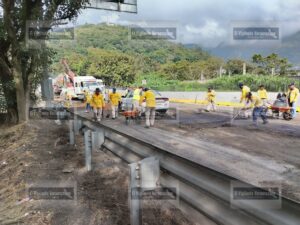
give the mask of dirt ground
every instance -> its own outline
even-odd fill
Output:
[[[115,158],[110,154],[100,151],[95,153],[97,159],[94,163],[95,169],[91,172],[87,172],[84,167],[84,159],[83,138],[80,136],[76,138],[76,146],[69,146],[68,141],[68,132],[66,124],[60,126],[49,120],[36,120],[24,125],[8,127],[0,127],[0,225],[7,225],[21,224],[30,225],[125,225],[130,224],[130,213],[128,203],[128,186],[129,174],[128,165]],[[192,225],[181,212],[167,203],[161,203],[149,209],[144,209],[143,218],[143,224],[154,225]],[[74,187],[74,196],[68,200],[37,200],[28,193],[31,187],[67,187]]]

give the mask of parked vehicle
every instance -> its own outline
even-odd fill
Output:
[[[99,88],[103,93],[105,88],[105,87],[102,80],[100,79],[96,79],[95,77],[91,76],[76,76],[75,74],[70,68],[68,64],[66,59],[62,59],[61,63],[64,67],[65,71],[65,73],[59,75],[55,80],[54,85],[53,83],[54,92],[57,94],[63,93],[61,94],[69,93],[69,95],[71,95],[73,99],[77,99],[82,100],[84,99],[84,91],[86,90],[90,92],[94,92],[96,88]]]
[[[103,81],[101,80],[97,80],[95,77],[91,76],[78,76],[74,78],[75,94],[76,98],[80,99],[84,99],[84,92],[85,90],[90,92],[91,93],[95,92],[96,88],[98,88],[103,92],[104,92],[104,88]]]
[[[154,93],[156,97],[156,112],[160,114],[165,114],[169,109],[169,98],[162,96],[158,91],[152,90]],[[122,101],[122,105],[121,107],[122,111],[129,110],[133,107],[133,91],[129,91],[126,96],[123,96]],[[145,101],[142,105],[142,113],[146,112],[145,111],[146,104]]]

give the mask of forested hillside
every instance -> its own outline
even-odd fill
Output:
[[[138,76],[153,73],[158,73],[166,79],[181,80],[192,80],[199,79],[202,74],[208,78],[216,75],[223,60],[211,56],[200,48],[192,49],[187,48],[180,44],[162,40],[130,40],[128,28],[115,25],[111,26],[101,24],[97,25],[85,25],[76,28],[76,37],[74,42],[67,43],[65,42],[52,42],[51,46],[57,53],[52,67],[54,74],[64,71],[59,61],[63,58],[67,59],[72,70],[78,75],[92,75],[104,79],[107,84],[116,85],[124,85],[132,83]]]
[[[276,54],[267,55],[255,54],[247,61],[237,58],[230,59],[225,62],[223,59],[213,56],[196,46],[191,48],[174,42],[162,40],[131,40],[129,28],[116,25],[97,24],[99,25],[83,25],[75,29],[75,40],[71,42],[52,42],[51,46],[56,53],[53,60],[52,69],[54,76],[65,71],[60,62],[62,58],[67,58],[71,69],[78,75],[91,75],[103,79],[107,85],[115,85],[119,86],[132,85],[140,85],[145,78],[147,81],[147,85],[160,90],[186,90],[203,89],[210,85],[225,90],[238,88],[236,80],[245,81],[247,77],[242,76],[231,79],[212,79],[220,77],[220,71],[222,71],[222,76],[241,75],[243,71],[244,62],[246,65],[248,74],[258,75],[257,79],[262,76],[259,80],[264,81],[272,80],[272,85],[267,84],[271,82],[262,82],[276,92],[280,87],[285,87],[288,79],[283,76],[291,75],[290,64],[286,58],[282,58]],[[197,82],[185,82],[188,81],[194,81],[202,79],[210,80],[207,84],[201,84]],[[267,78],[272,72],[275,77],[280,76],[283,78]]]

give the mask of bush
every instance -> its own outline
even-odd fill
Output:
[[[291,82],[295,82],[298,87],[300,83],[300,82],[294,80],[287,77],[269,76],[265,76],[253,75],[249,74],[247,75],[239,75],[228,77],[228,76],[220,78],[214,79],[205,84],[207,85],[205,86],[211,86],[215,89],[229,91],[239,90],[238,83],[242,82],[243,83],[248,86],[254,91],[258,90],[258,89],[260,85],[264,85],[268,91],[277,92],[287,91],[287,87]]]
[[[139,86],[142,84],[142,80],[147,80],[147,84],[146,86],[156,90],[163,91],[206,91],[208,87],[212,87],[217,90],[222,91],[239,91],[238,83],[241,82],[250,87],[252,91],[257,91],[260,85],[264,84],[268,91],[277,92],[282,92],[287,90],[287,85],[294,81],[299,88],[300,86],[300,82],[293,79],[286,77],[268,76],[250,75],[252,74],[244,75],[226,76],[219,78],[213,79],[205,83],[199,83],[195,81],[186,81],[168,80],[162,74],[150,73],[152,74],[140,75],[137,81],[132,85]]]

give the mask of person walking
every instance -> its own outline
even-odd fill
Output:
[[[258,93],[258,97],[262,100],[264,106],[267,107],[268,103],[268,94],[264,86],[265,85],[260,85],[259,88],[258,92],[256,93]]]
[[[112,115],[112,119],[115,119],[118,115],[119,102],[121,101],[121,96],[120,94],[116,92],[116,88],[113,88],[113,92],[109,94],[109,100],[111,105]]]
[[[143,89],[140,85],[140,87],[136,88],[133,93],[133,110],[135,110],[139,111],[140,107],[140,103],[139,105],[140,101],[141,95]]]
[[[252,115],[253,119],[253,123],[256,127],[258,125],[258,121],[257,123],[258,117],[261,117],[263,121],[263,124],[267,124],[268,122],[266,115],[266,112],[262,101],[258,96],[254,96],[250,91],[248,94],[247,92],[246,98],[249,103],[251,103],[251,106],[248,106],[244,108],[247,110],[253,108],[253,112]]]
[[[99,88],[96,88],[95,92],[92,97],[92,104],[94,112],[94,119],[98,121],[99,122],[101,121],[102,117],[103,108],[105,107],[105,103],[104,98]]]
[[[85,112],[88,113],[90,112],[92,108],[91,109],[91,104],[92,96],[88,90],[84,90],[84,100],[86,105],[85,110],[86,108]]]
[[[215,101],[216,99],[216,94],[214,90],[210,87],[208,89],[207,95],[207,99],[208,103],[206,111],[207,109],[208,113],[212,108],[212,112],[213,110],[215,113],[216,109],[216,105]]]
[[[152,90],[148,89],[150,88],[145,88],[144,91],[143,95],[140,98],[140,106],[145,99],[146,101],[146,109],[145,113],[146,119],[146,123],[145,128],[150,128],[150,126],[154,126],[155,121],[156,105],[156,100],[155,95]]]
[[[250,88],[242,83],[239,83],[239,88],[240,86],[241,92],[240,103],[243,103],[244,104],[244,108],[249,108],[250,104],[246,96],[247,96],[247,94],[251,91]],[[249,110],[245,110],[244,112],[244,116],[245,118],[249,118],[251,113],[250,112]]]
[[[297,109],[296,105],[299,97],[299,89],[295,87],[295,84],[293,83],[291,84],[290,85],[290,91],[288,93],[288,99],[289,105],[291,108],[292,119],[293,118],[295,118],[297,113]]]

